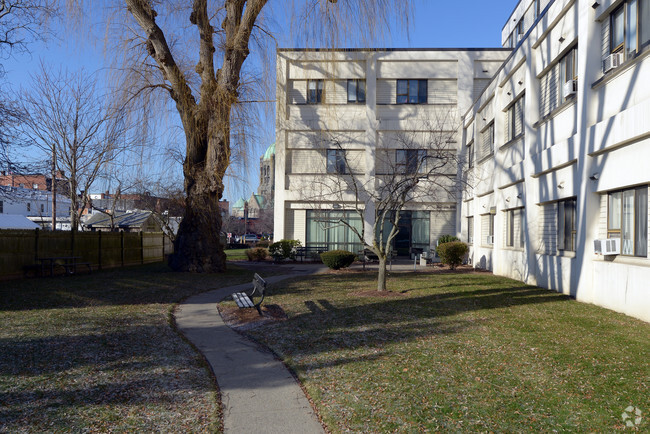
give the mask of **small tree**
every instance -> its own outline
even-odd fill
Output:
[[[344,225],[352,231],[365,248],[373,252],[379,259],[377,290],[386,291],[386,264],[392,253],[394,241],[399,232],[399,222],[403,211],[411,204],[422,202],[433,203],[457,197],[460,181],[457,176],[459,156],[455,147],[455,139],[457,128],[457,114],[454,108],[429,120],[415,121],[402,131],[393,133],[376,146],[375,176],[371,177],[347,150],[348,136],[326,133],[327,147],[338,151],[329,163],[336,165],[323,180],[314,184],[311,190],[314,205],[324,207],[323,203],[337,203],[357,214],[362,221],[370,222],[370,232],[366,228],[366,224],[357,227],[344,218],[336,219],[323,218],[323,230],[329,230],[336,226]]]
[[[92,186],[106,164],[115,159],[123,152],[133,148],[128,136],[129,128],[125,107],[111,101],[110,97],[99,94],[97,78],[82,71],[75,73],[64,72],[52,73],[45,65],[41,65],[41,71],[32,78],[33,86],[31,90],[23,92],[21,99],[21,110],[24,114],[20,128],[26,146],[34,146],[44,152],[43,157],[51,159],[53,168],[61,172],[69,185],[71,204],[71,228],[77,231],[82,212],[89,202],[88,194]]]

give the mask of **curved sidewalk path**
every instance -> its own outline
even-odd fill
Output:
[[[215,290],[193,296],[178,306],[174,314],[178,328],[203,354],[210,364],[217,379],[223,405],[224,429],[226,433],[325,433],[303,391],[284,365],[270,353],[231,329],[223,321],[216,309],[216,303],[232,293],[250,288],[252,284],[248,283]],[[325,268],[321,265],[293,265],[289,274],[264,278],[270,284],[289,278],[317,273]]]

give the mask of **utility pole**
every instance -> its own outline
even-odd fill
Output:
[[[54,231],[56,230],[56,190],[57,192],[56,184],[57,186],[56,177],[56,146],[57,145],[53,144],[52,149],[51,180],[52,204],[52,221],[51,226],[52,226],[51,230]]]

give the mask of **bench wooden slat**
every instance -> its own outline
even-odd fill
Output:
[[[260,306],[264,299],[267,282],[256,273],[252,282],[253,288],[250,294],[245,292],[239,292],[231,294],[232,299],[235,301],[239,308],[256,308],[261,316],[262,315]],[[253,296],[261,297],[258,303],[254,303]]]

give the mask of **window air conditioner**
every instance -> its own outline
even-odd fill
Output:
[[[594,250],[596,254],[605,255],[619,255],[621,247],[621,240],[618,238],[609,238],[611,239],[598,240],[594,240]]]
[[[608,56],[603,62],[603,73],[605,74],[614,69],[618,67],[622,64],[624,59],[623,57],[623,53],[613,53]]]
[[[493,245],[494,243],[494,236],[487,236],[487,244],[489,245]]]
[[[570,97],[575,95],[577,91],[577,80],[569,80],[564,84],[563,89],[563,97],[566,98]]]
[[[468,240],[468,244],[473,244],[473,237],[469,237]]]

